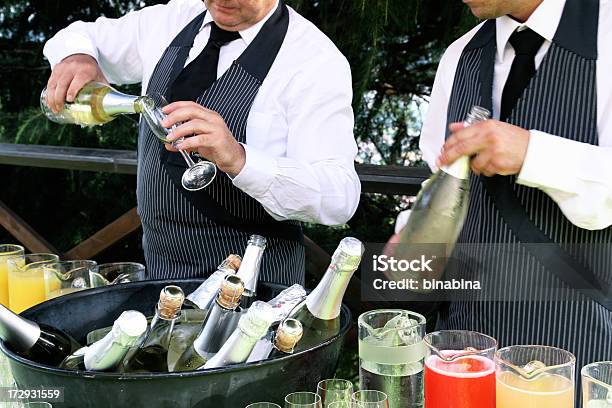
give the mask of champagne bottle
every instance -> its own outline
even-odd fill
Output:
[[[333,255],[331,263],[317,287],[308,295],[304,301],[291,312],[290,317],[300,321],[304,327],[303,337],[297,347],[296,351],[302,351],[316,346],[339,332],[340,324],[340,315],[342,300],[351,278],[359,266],[364,249],[362,243],[356,238],[347,237],[342,240]]]
[[[296,345],[303,336],[303,326],[298,320],[289,318],[281,322],[276,332],[273,336],[266,336],[257,342],[247,361],[252,362],[267,359],[279,358],[293,353]]]
[[[276,315],[274,323],[280,322],[286,319],[295,307],[306,298],[306,291],[301,285],[296,284],[282,291],[279,295],[267,302],[267,303],[271,305]]]
[[[274,314],[270,305],[264,302],[259,301],[255,301],[245,314],[241,316],[238,326],[218,352],[204,365],[204,369],[220,367],[245,362],[251,353],[255,345],[267,332],[274,318]]]
[[[156,307],[156,314],[147,332],[141,341],[138,347],[134,347],[128,352],[121,365],[120,371],[128,373],[141,372],[168,372],[168,350],[170,341],[175,323],[180,314],[182,305],[184,300],[184,294],[181,288],[176,286],[167,286],[161,291],[158,304]]]
[[[127,95],[118,91],[106,84],[95,82],[90,82],[81,89],[72,103],[66,103],[63,109],[58,113],[53,112],[49,107],[46,100],[47,91],[46,87],[41,93],[40,100],[41,109],[47,118],[54,122],[62,124],[77,124],[83,126],[87,126],[100,125],[111,121],[119,115],[141,113],[146,105],[153,106],[154,102],[150,98],[146,97]]]
[[[245,285],[245,289],[241,305],[242,309],[247,309],[253,302],[256,298],[256,292],[262,258],[267,242],[265,237],[258,235],[252,235],[249,240],[240,268],[237,274],[243,281]]]
[[[0,304],[0,339],[14,352],[32,361],[43,364],[53,366],[59,365],[63,359],[81,347],[72,337],[60,330],[44,324],[31,321],[16,314]]]
[[[242,259],[239,255],[231,254],[218,266],[216,271],[209,277],[194,291],[188,295],[185,301],[185,305],[194,308],[198,308],[203,310],[207,310],[210,308],[218,294],[221,285],[225,277],[230,274],[235,274],[240,268]]]
[[[90,346],[81,348],[67,358],[60,364],[60,368],[64,368],[76,370],[101,371],[113,370],[117,365],[119,365],[131,347],[135,345],[145,332],[148,324],[145,316],[141,313],[137,311],[124,311],[115,322],[111,331],[101,340]]]
[[[469,203],[470,177],[470,160],[469,156],[463,156],[450,165],[439,169],[436,173],[425,182],[417,197],[406,225],[400,233],[400,239],[398,244],[392,244],[390,250],[384,250],[398,259],[412,259],[417,255],[422,254],[423,248],[418,248],[418,244],[445,244],[447,256],[451,254],[464,223],[467,213]],[[427,275],[416,273],[410,277],[404,272],[396,278],[392,272],[388,276],[399,279],[412,278],[418,280],[428,278],[439,278],[445,266],[445,260],[439,259],[434,263],[433,274]],[[474,106],[464,122],[465,127],[487,120],[490,116],[490,112],[482,107]]]
[[[185,350],[174,366],[174,371],[184,371],[195,370],[205,364],[208,359],[218,352],[236,327],[235,318],[237,313],[235,310],[239,305],[241,297],[244,291],[244,284],[240,278],[236,275],[227,275],[223,282],[218,296],[213,306],[207,316],[202,326],[200,333],[192,345]]]

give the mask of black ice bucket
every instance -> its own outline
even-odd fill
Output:
[[[53,407],[80,408],[135,408],[139,407],[162,408],[243,408],[250,403],[263,401],[276,403],[283,406],[284,395],[298,391],[315,391],[318,380],[332,377],[336,369],[344,337],[350,327],[351,319],[349,308],[343,305],[341,315],[341,328],[339,334],[314,348],[284,358],[210,370],[178,373],[126,374],[69,371],[39,364],[25,359],[13,353],[0,343],[0,348],[7,357],[16,383],[19,389],[50,388],[64,388],[64,403],[53,402]],[[115,319],[125,310],[138,310],[148,316],[154,315],[154,306],[163,287],[170,284],[177,284],[188,294],[203,281],[199,280],[178,281],[153,281],[132,283],[83,291],[47,301],[22,313],[28,319],[54,326],[67,332],[82,344],[86,343],[85,335],[92,330],[112,325]],[[257,287],[260,300],[269,300],[285,288],[278,285],[262,283]]]

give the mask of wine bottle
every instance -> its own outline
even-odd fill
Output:
[[[41,109],[47,118],[54,122],[62,124],[77,124],[83,126],[87,126],[100,125],[111,121],[119,115],[141,113],[146,105],[153,106],[153,100],[145,96],[134,96],[125,94],[118,91],[109,85],[97,82],[90,82],[81,89],[72,103],[66,103],[63,109],[58,113],[53,112],[47,104],[46,98],[47,94],[46,88],[41,92],[40,101]]]
[[[195,370],[205,364],[208,359],[218,352],[221,347],[225,343],[236,327],[235,319],[237,312],[235,310],[239,305],[241,297],[244,291],[244,284],[240,278],[236,275],[227,275],[223,282],[217,298],[206,318],[202,326],[200,333],[191,346],[186,349],[174,366],[174,371],[184,371]]]
[[[0,304],[0,337],[7,346],[14,352],[28,359],[38,363],[52,366],[56,366],[60,364],[62,360],[81,347],[71,336],[56,328],[40,323],[35,323],[16,314]]]
[[[274,318],[274,314],[270,305],[261,301],[255,301],[244,315],[240,319],[238,326],[221,348],[202,368],[206,369],[220,367],[245,362],[251,353],[255,345],[267,332]]]
[[[297,347],[296,351],[306,350],[319,344],[338,333],[340,326],[340,315],[342,300],[352,276],[359,266],[364,249],[362,243],[356,238],[347,237],[342,240],[333,255],[331,263],[317,287],[291,312],[290,317],[300,321],[304,327],[303,337]]]
[[[145,332],[148,324],[145,316],[141,313],[137,311],[124,311],[115,322],[111,331],[101,340],[90,346],[81,348],[67,358],[60,364],[60,368],[64,368],[76,370],[101,371],[113,370],[123,359],[132,346],[136,344]]]
[[[239,255],[231,254],[218,266],[216,271],[209,277],[194,291],[187,296],[184,306],[206,310],[210,308],[217,296],[222,282],[225,277],[230,274],[235,274],[240,268],[242,259]]]
[[[293,353],[296,345],[303,336],[303,326],[298,320],[289,318],[281,322],[278,328],[273,336],[267,336],[258,341],[246,362],[251,362],[282,357]]]
[[[184,300],[184,294],[181,288],[177,286],[167,286],[161,291],[159,301],[156,307],[156,314],[147,332],[137,347],[133,347],[128,353],[121,364],[120,371],[128,373],[141,372],[168,372],[168,350],[170,341],[175,323],[180,314],[182,305]]]
[[[258,235],[252,235],[249,240],[240,268],[237,274],[243,281],[245,285],[245,289],[241,303],[241,307],[244,309],[248,309],[256,298],[256,292],[262,258],[267,242],[265,237]]]
[[[446,248],[446,255],[449,256],[453,250],[466,218],[469,203],[470,179],[470,160],[469,156],[463,156],[450,165],[439,169],[436,173],[425,182],[417,197],[406,225],[400,233],[399,243],[391,245],[384,251],[397,259],[411,259],[425,250],[418,244],[444,244]],[[388,272],[387,276],[396,279],[412,278],[417,280],[439,278],[445,267],[445,257],[438,257],[432,268],[433,273],[428,274],[413,272],[411,276],[402,271],[401,276],[396,276]],[[490,117],[490,112],[482,107],[474,106],[463,124],[467,127],[486,120]]]

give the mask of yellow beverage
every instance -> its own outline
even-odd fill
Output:
[[[497,374],[496,387],[497,394],[496,401],[496,408],[574,408],[574,385],[572,381],[562,376],[553,374],[541,374],[532,379],[526,379],[512,372],[503,372]]]
[[[44,276],[42,266],[31,267],[26,270],[12,270],[9,274],[9,296],[10,308],[16,313],[20,313],[25,310],[46,300],[45,291]]]
[[[0,247],[0,304],[9,307],[8,275],[7,260],[12,257],[24,254],[24,249],[22,246],[9,244],[2,244]]]

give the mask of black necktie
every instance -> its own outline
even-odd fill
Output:
[[[509,40],[515,51],[516,55],[512,64],[509,76],[503,90],[500,114],[500,120],[504,121],[509,117],[517,102],[523,93],[536,71],[535,62],[535,57],[538,51],[543,44],[544,38],[532,30],[528,28],[521,31],[515,31],[511,36]]]
[[[189,101],[194,101],[204,93],[217,79],[217,69],[221,47],[230,42],[240,38],[240,34],[236,32],[227,31],[220,28],[212,21],[210,37],[205,47],[198,57],[193,60],[188,66],[184,68],[171,86],[170,97],[171,102],[182,100]]]

